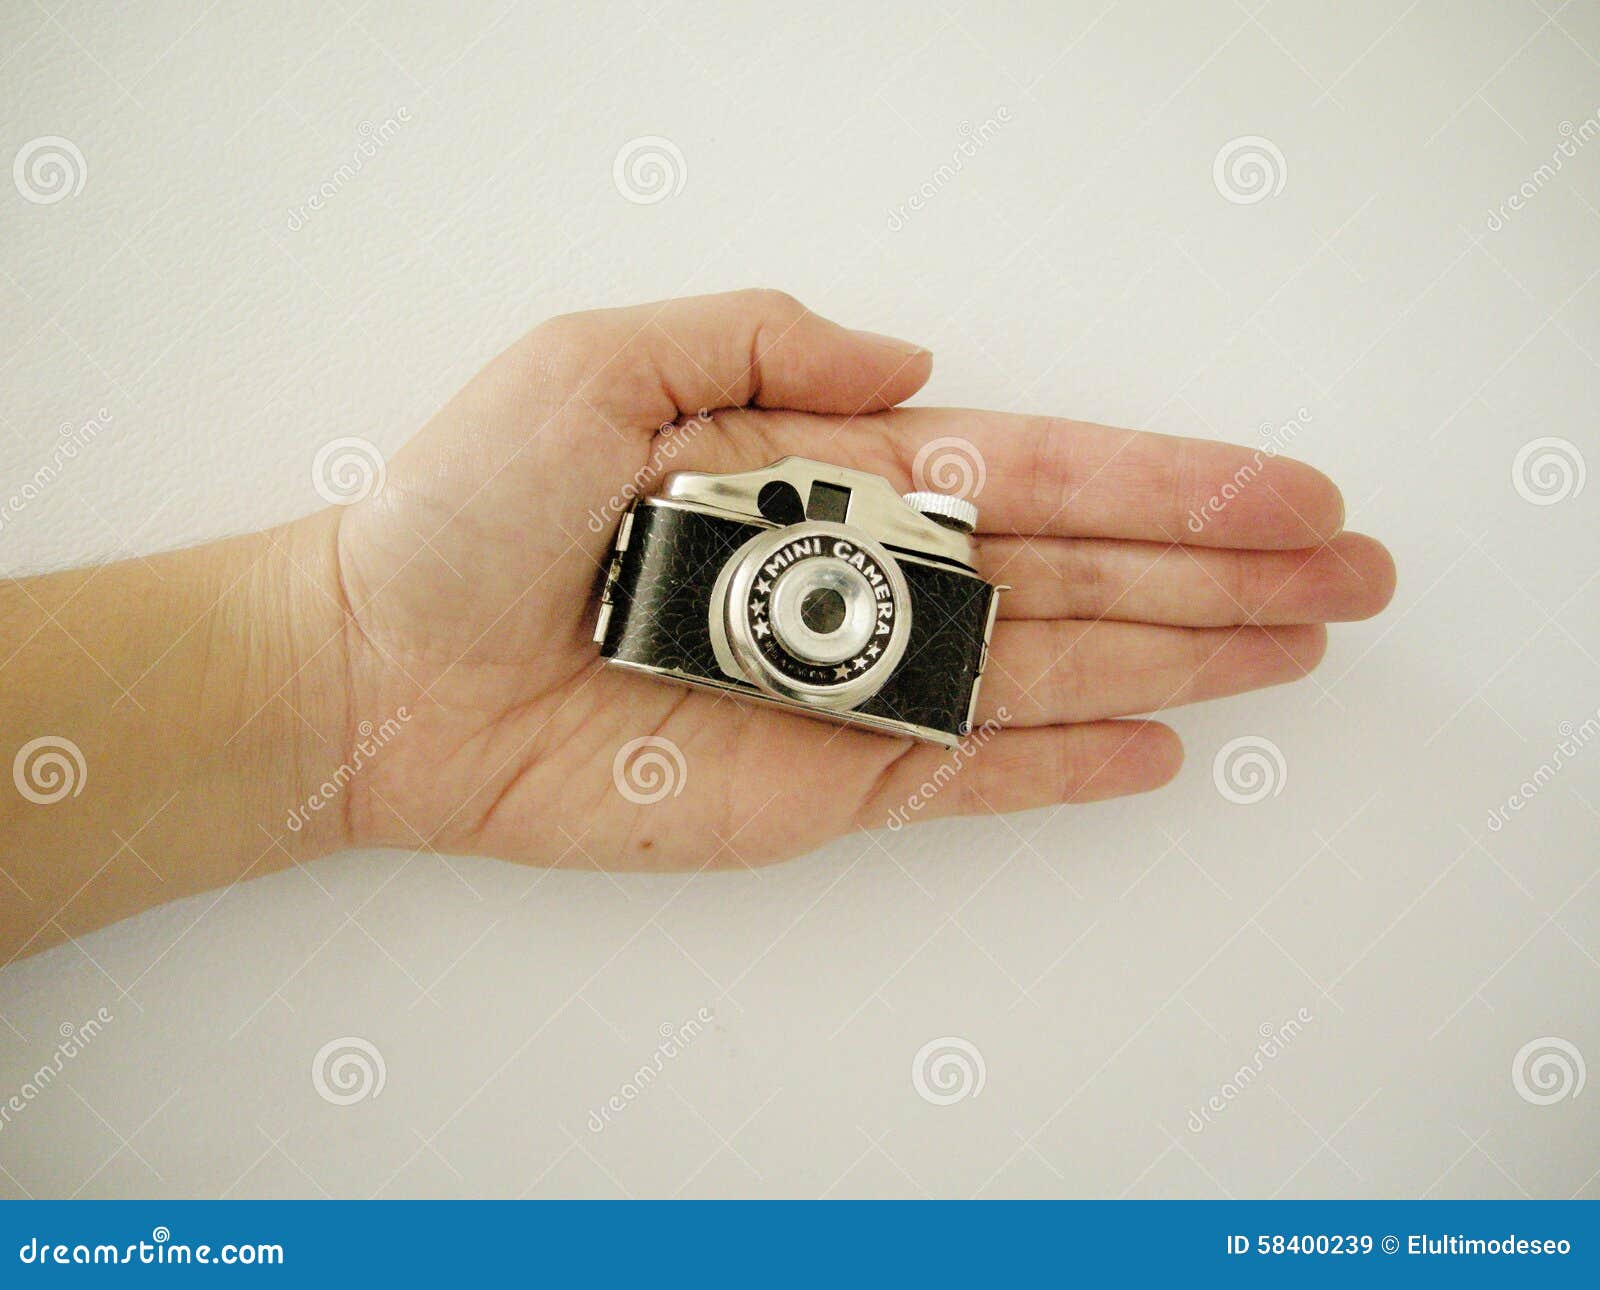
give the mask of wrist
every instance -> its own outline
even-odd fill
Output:
[[[271,787],[250,806],[249,814],[296,859],[310,859],[351,845],[349,777],[352,735],[349,690],[349,615],[338,565],[338,511],[325,511],[245,539],[244,622],[236,629],[243,712],[236,710],[247,761],[261,756],[259,784]]]
[[[0,954],[31,951],[153,904],[264,873],[343,846],[350,835],[339,802],[300,813],[297,830],[286,823],[320,782],[336,778],[348,745],[345,616],[335,560],[335,519],[313,517],[286,528],[108,566],[0,584],[0,653],[12,659],[0,695],[0,726],[15,743],[42,738],[58,750],[54,779],[34,786],[15,769],[19,792],[0,796],[0,832],[24,868],[26,894],[0,906]]]

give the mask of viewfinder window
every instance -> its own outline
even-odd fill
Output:
[[[812,520],[845,523],[851,493],[850,489],[821,482],[812,482],[807,509],[807,517]]]

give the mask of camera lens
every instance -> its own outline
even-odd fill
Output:
[[[793,656],[811,664],[837,664],[857,656],[869,642],[878,622],[873,588],[864,575],[839,558],[825,557],[799,561],[777,577],[772,588],[769,611],[771,626],[781,645]]]
[[[832,521],[808,520],[757,534],[739,548],[720,571],[711,594],[712,639],[722,670],[788,702],[843,710],[855,707],[881,689],[898,667],[906,649],[911,623],[910,594],[896,560],[863,531]]]
[[[801,614],[803,622],[813,632],[824,635],[834,632],[842,625],[846,614],[846,605],[842,595],[830,588],[818,588],[807,593],[801,603]]]

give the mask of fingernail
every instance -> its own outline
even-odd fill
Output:
[[[925,347],[897,338],[865,330],[852,329],[851,333],[854,337],[872,344],[890,349],[897,353],[908,357],[921,355],[929,352]]]

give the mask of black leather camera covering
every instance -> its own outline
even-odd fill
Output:
[[[613,609],[601,651],[604,657],[675,670],[761,692],[741,678],[728,678],[717,665],[709,632],[711,593],[719,571],[742,545],[765,528],[679,507],[635,505],[632,530],[611,590]],[[973,574],[905,559],[899,561],[911,598],[911,632],[904,659],[882,689],[852,710],[957,735],[967,734],[965,721],[982,659],[983,639],[993,588]]]

